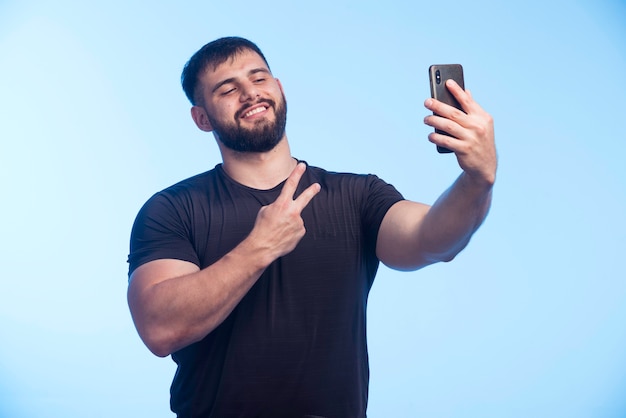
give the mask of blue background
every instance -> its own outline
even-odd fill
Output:
[[[463,63],[467,86],[480,104],[494,116],[500,164],[491,214],[466,250],[453,261],[406,274],[381,268],[370,297],[368,330],[371,364],[369,417],[579,417],[614,418],[626,416],[626,276],[623,263],[626,238],[625,98],[626,94],[626,5],[620,1],[537,1],[513,2],[449,0],[445,2],[320,0],[315,2],[191,1],[24,1],[0,0],[0,177],[2,194],[0,260],[0,417],[169,417],[169,386],[175,369],[172,361],[151,356],[135,332],[126,303],[128,236],[137,210],[151,194],[179,180],[213,167],[221,159],[212,136],[196,129],[178,79],[184,62],[205,43],[223,35],[245,36],[259,44],[284,87],[289,105],[287,130],[295,156],[326,169],[378,174],[411,199],[431,204],[460,172],[453,155],[438,155],[426,138],[423,102],[429,95],[427,68],[432,63]]]

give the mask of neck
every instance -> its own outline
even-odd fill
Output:
[[[286,136],[271,151],[263,153],[242,153],[234,151],[224,147],[222,143],[218,141],[219,146],[223,161],[223,167],[225,171],[232,179],[245,186],[261,190],[267,190],[275,187],[287,178],[296,166],[297,162],[291,155],[289,146]]]

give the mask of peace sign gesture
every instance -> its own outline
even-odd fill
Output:
[[[272,261],[277,258],[289,253],[295,248],[306,232],[301,215],[302,211],[322,188],[318,183],[314,183],[302,192],[295,200],[294,195],[300,180],[307,167],[304,163],[298,163],[287,179],[278,198],[272,204],[262,207],[258,212],[254,227],[248,238],[266,249]]]

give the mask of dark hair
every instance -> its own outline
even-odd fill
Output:
[[[250,50],[258,54],[269,68],[266,58],[256,44],[246,39],[239,37],[224,37],[213,41],[205,45],[193,55],[185,65],[181,75],[182,88],[190,102],[195,105],[198,100],[197,93],[197,88],[199,80],[199,75],[210,66],[214,69],[221,64],[246,50]]]

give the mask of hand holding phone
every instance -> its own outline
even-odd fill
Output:
[[[465,89],[464,82],[463,69],[460,64],[445,64],[443,65],[431,65],[429,68],[429,75],[430,81],[431,97],[456,108],[463,111],[462,107],[460,104],[447,88],[445,84],[448,79],[452,79],[463,89]],[[437,145],[437,149],[439,153],[451,153],[452,151],[446,148]],[[447,132],[436,129],[435,132],[450,136]]]

